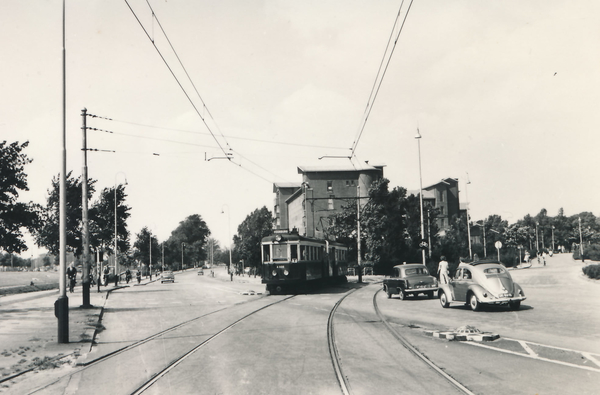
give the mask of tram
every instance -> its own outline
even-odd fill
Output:
[[[296,233],[287,233],[278,233],[263,238],[261,244],[262,260],[264,272],[262,282],[271,294],[280,293],[287,293],[324,285],[346,282],[348,248],[341,243],[301,236]]]

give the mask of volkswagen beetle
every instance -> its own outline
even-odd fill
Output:
[[[389,299],[394,294],[398,294],[401,300],[407,296],[412,295],[416,296],[420,293],[426,294],[429,298],[433,298],[434,292],[438,290],[438,284],[437,279],[429,274],[427,268],[422,264],[412,263],[394,266],[392,276],[384,279],[383,284],[383,289]]]
[[[439,297],[442,307],[447,308],[451,302],[464,302],[474,311],[479,310],[482,305],[507,305],[514,310],[518,310],[522,301],[526,299],[525,295],[521,287],[513,281],[511,275],[501,263],[496,261],[478,261],[470,263],[460,263],[453,278],[451,278],[449,284],[440,284]]]

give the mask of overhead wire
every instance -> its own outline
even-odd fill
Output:
[[[216,127],[219,131],[224,140],[226,145],[230,148],[229,144],[226,139],[216,121],[212,115],[205,102],[197,89],[195,84],[191,78],[188,72],[180,58],[178,54],[167,35],[153,9],[148,0],[145,0],[152,13],[153,18],[158,24],[164,36],[176,57],[179,63],[187,77],[198,97],[202,103],[204,108],[208,114],[215,124]]]
[[[356,149],[364,131],[367,122],[380,89],[398,41],[413,3],[413,0],[411,0],[395,39],[394,43],[388,56],[386,56],[388,51],[391,38],[392,38],[404,4],[404,0],[402,0],[397,17],[395,21],[383,56],[367,103],[359,131],[351,149],[351,157],[354,156]],[[385,63],[385,67],[381,73],[381,69],[384,63]],[[385,62],[386,57],[387,57],[387,62]]]
[[[137,15],[129,3],[128,0],[124,0],[125,2],[136,19],[144,32],[167,67],[188,100],[211,134],[213,138],[225,156],[228,157],[227,153],[223,147],[214,134],[212,130],[208,124],[205,119],[199,111],[196,105],[180,81],[160,50],[156,44],[154,40],[150,35]],[[152,10],[153,17],[154,19],[154,13]]]

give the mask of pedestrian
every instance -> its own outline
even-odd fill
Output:
[[[449,283],[448,274],[448,263],[445,256],[441,256],[441,260],[438,265],[438,277],[441,283],[443,284],[447,284]]]
[[[76,280],[77,271],[72,262],[71,265],[67,268],[66,273],[69,280],[69,288],[71,293],[73,293]]]
[[[103,273],[104,273],[104,286],[106,286],[108,285],[109,275],[110,270],[108,266],[105,266]]]

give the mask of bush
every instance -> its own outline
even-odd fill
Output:
[[[589,245],[584,245],[584,249],[583,258],[595,261],[600,261],[600,245],[596,244]],[[581,259],[580,249],[578,247],[573,249],[573,259],[577,260]]]
[[[582,268],[584,274],[593,279],[600,279],[600,264],[595,264],[593,265],[589,265]]]

